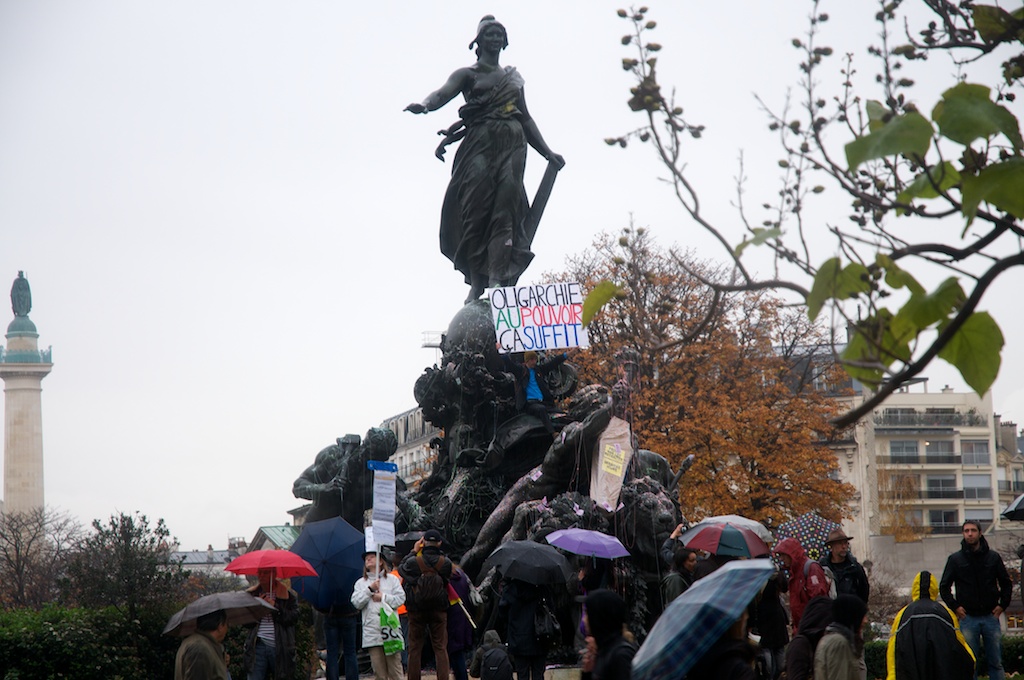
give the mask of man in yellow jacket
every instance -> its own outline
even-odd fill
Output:
[[[923,571],[914,578],[911,590],[912,602],[897,613],[893,623],[887,649],[887,680],[972,680],[975,672],[975,657],[960,630],[957,618],[939,599],[938,581],[929,571]]]

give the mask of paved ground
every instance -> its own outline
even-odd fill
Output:
[[[545,673],[545,680],[578,680],[581,676],[579,667],[573,668],[566,668],[548,668]],[[437,680],[436,675],[433,671],[424,671],[421,675],[422,680]]]

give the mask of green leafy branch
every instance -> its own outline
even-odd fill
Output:
[[[1024,42],[1023,11],[1009,12],[986,6],[925,1],[945,22],[940,30],[934,22],[921,32],[921,42],[892,46],[890,27],[897,19],[902,0],[879,4],[880,43],[867,49],[881,66],[875,78],[883,96],[865,100],[854,88],[853,56],[848,54],[839,72],[844,79],[841,91],[830,100],[820,94],[815,76],[834,51],[819,42],[828,17],[813,0],[806,35],[791,42],[801,53],[800,104],[794,117],[787,106],[777,115],[761,101],[784,152],[779,200],[760,205],[768,213],[759,225],[743,202],[742,180],[738,188],[741,240],[733,246],[728,235],[735,227],[712,224],[702,212],[700,198],[687,176],[683,158],[686,145],[698,141],[704,128],[685,122],[682,107],[663,95],[656,73],[658,45],[647,37],[656,27],[645,8],[618,12],[632,27],[621,43],[637,52],[622,63],[635,80],[627,105],[647,118],[643,127],[606,142],[623,148],[635,140],[653,146],[683,209],[695,224],[717,238],[734,269],[730,282],[702,281],[721,293],[770,289],[795,292],[814,321],[826,307],[852,331],[837,358],[850,374],[876,391],[873,398],[835,421],[840,427],[853,423],[937,357],[954,365],[972,388],[983,394],[997,377],[1003,336],[992,316],[975,310],[987,288],[1007,269],[1024,264],[1019,253],[1019,239],[1024,237],[1024,161],[1019,121],[1001,102],[1015,99],[1007,88],[1020,84],[1004,62],[1004,81],[995,92],[984,84],[959,82],[945,91],[927,118],[904,94],[915,83],[903,69],[938,52],[971,49],[987,55],[995,43]],[[820,225],[808,221],[809,207],[829,185],[850,197],[849,224]],[[754,278],[741,260],[751,247],[767,248],[774,258],[774,276],[764,279]],[[588,321],[616,294],[614,283],[599,286],[586,306]],[[950,276],[929,292],[912,273],[936,266],[948,270]],[[849,136],[840,158],[824,140],[824,131],[836,125]],[[834,250],[820,265],[811,247],[825,233],[833,238]],[[956,215],[964,218],[958,235],[934,236]],[[937,228],[908,230],[903,221],[934,221]]]

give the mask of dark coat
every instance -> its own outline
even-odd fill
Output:
[[[421,611],[415,601],[414,588],[418,582],[421,572],[415,553],[410,553],[402,561],[399,566],[399,574],[403,580],[403,586],[406,592],[406,607],[409,612]],[[438,569],[439,558],[444,555],[438,547],[428,545],[424,547],[421,554],[428,566],[435,569],[447,585],[451,577],[453,568],[451,560],[446,557]]]
[[[753,663],[755,656],[755,649],[747,640],[738,640],[724,637],[718,640],[686,675],[686,680],[756,680],[756,675],[753,668]]]
[[[513,360],[507,355],[501,355],[505,370],[513,375],[515,379],[516,401],[517,409],[522,410],[526,404],[526,386],[529,381],[529,369],[524,365]],[[567,355],[563,353],[554,357],[539,361],[533,369],[537,376],[537,382],[543,396],[543,403],[553,405],[554,399],[544,377],[547,373],[555,369],[567,360]]]
[[[506,638],[509,650],[513,656],[538,656],[547,654],[547,646],[537,639],[534,622],[539,603],[547,595],[542,588],[519,580],[509,580],[504,586],[498,608],[499,613],[507,622]]]
[[[785,659],[787,680],[807,680],[813,676],[815,650],[825,632],[826,627],[833,621],[831,612],[832,600],[827,597],[814,597],[807,605],[797,633],[787,647]]]
[[[586,602],[588,626],[597,646],[597,655],[592,673],[582,672],[582,680],[627,680],[631,677],[632,661],[638,648],[623,637],[623,627],[626,612],[623,600],[613,593],[605,590],[597,590],[587,596]]]
[[[789,642],[788,625],[789,619],[780,599],[780,593],[787,592],[788,588],[788,580],[784,572],[780,570],[768,581],[754,607],[750,622],[750,627],[756,630],[760,637],[760,645],[762,649],[781,649]]]
[[[949,556],[939,584],[939,589],[943,600],[952,611],[962,606],[970,616],[990,615],[997,605],[1005,610],[1009,606],[1012,592],[1012,583],[1001,557],[995,552],[990,550],[985,537],[981,536],[978,550],[971,550],[963,539],[961,550]],[[956,597],[952,593],[952,587],[956,585]]]
[[[467,615],[461,606],[457,603],[449,606],[447,620],[448,643],[447,648],[449,654],[469,649],[473,646],[473,628]],[[449,583],[462,600],[467,609],[471,606],[469,597],[470,591],[468,576],[460,569],[454,567]]]
[[[273,615],[274,619],[275,649],[275,661],[274,678],[291,678],[295,667],[296,644],[295,639],[295,626],[298,620],[298,608],[296,595],[290,592],[288,599],[276,598],[275,603],[277,613]],[[244,646],[243,657],[244,666],[247,672],[251,672],[255,659],[255,650],[257,641],[258,623],[250,629]],[[261,585],[257,585],[255,589],[248,590],[256,597],[261,597],[264,592]]]
[[[888,680],[955,680],[973,677],[975,670],[975,659],[959,628],[957,616],[938,600],[938,587],[934,576],[927,572],[922,572],[915,577],[912,587],[912,603],[901,610],[894,619],[887,649]]]
[[[849,553],[842,562],[837,563],[831,562],[831,554],[827,553],[819,561],[820,566],[829,567],[834,574],[837,595],[848,594],[855,595],[864,602],[868,602],[870,587],[866,573],[862,565]]]
[[[507,655],[507,651],[498,634],[495,630],[489,630],[485,632],[482,644],[476,650],[470,664],[469,671],[470,676],[476,678],[482,677],[483,670],[483,659],[487,652],[492,649],[499,648]],[[509,661],[511,665],[511,659]]]

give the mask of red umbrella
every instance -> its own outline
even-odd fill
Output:
[[[224,569],[237,574],[256,574],[261,570],[273,570],[276,578],[290,578],[296,576],[318,576],[316,570],[304,559],[291,551],[283,550],[259,550],[246,553],[232,561]]]
[[[700,549],[718,555],[726,555],[748,557],[753,557],[769,554],[769,549],[766,543],[751,529],[726,522],[721,524],[710,524],[693,534],[685,544],[687,548]]]

